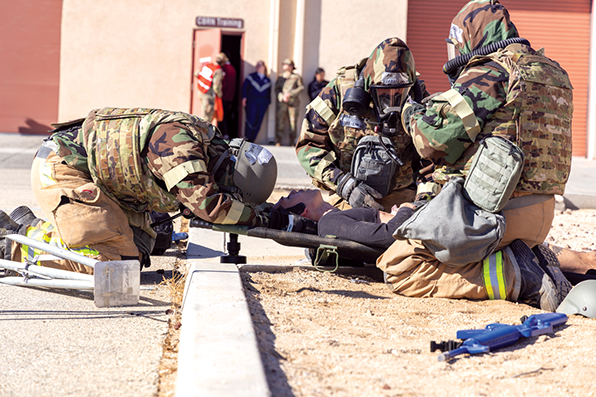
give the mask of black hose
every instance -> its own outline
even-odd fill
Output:
[[[453,72],[466,65],[473,56],[481,55],[479,56],[487,55],[507,46],[513,44],[522,44],[530,46],[530,42],[526,39],[518,37],[514,37],[495,43],[489,45],[473,51],[467,54],[456,57],[443,65],[443,72],[451,77],[452,77]]]

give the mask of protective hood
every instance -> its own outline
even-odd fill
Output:
[[[510,38],[519,37],[516,27],[511,21],[507,9],[496,0],[473,0],[466,4],[455,17],[452,22],[449,33],[449,39],[456,47],[461,55],[465,55],[473,51],[481,48]]]
[[[398,84],[409,85],[413,84],[416,80],[415,64],[414,59],[407,45],[401,39],[395,38],[389,38],[380,43],[372,52],[362,70],[362,74],[365,80],[365,89],[368,89],[372,85],[391,85]]]

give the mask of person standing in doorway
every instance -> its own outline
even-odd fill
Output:
[[[283,72],[276,81],[275,90],[277,98],[276,129],[276,146],[281,146],[286,125],[289,121],[290,128],[289,137],[291,146],[295,145],[297,119],[298,115],[298,111],[300,104],[299,96],[304,88],[302,78],[299,74],[295,73],[295,66],[293,60],[289,59],[285,59],[282,64]]]
[[[264,61],[259,60],[256,65],[256,71],[248,75],[244,81],[241,90],[242,104],[245,109],[246,114],[245,131],[245,138],[250,142],[254,142],[259,132],[263,118],[271,102],[271,82],[267,74],[267,69]]]
[[[202,64],[199,70],[195,71],[195,76],[197,79],[197,84],[200,94],[199,96],[203,107],[203,119],[208,122],[212,122],[214,117],[216,97],[222,98],[223,93],[222,91],[223,71],[217,62],[209,62]]]
[[[222,69],[224,74],[222,84],[222,98],[224,113],[224,117],[223,122],[219,123],[220,130],[226,139],[234,138],[236,134],[232,134],[231,131],[235,131],[235,128],[232,128],[235,119],[235,112],[233,108],[234,99],[236,92],[236,71],[234,67],[230,62],[228,57],[223,51],[216,56],[216,61]]]

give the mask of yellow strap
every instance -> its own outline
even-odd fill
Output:
[[[181,181],[188,175],[192,173],[203,172],[207,172],[207,167],[203,160],[194,160],[192,161],[188,161],[177,166],[173,168],[167,172],[163,175],[163,180],[165,181],[168,191],[177,184]]]
[[[219,224],[237,224],[241,217],[245,208],[245,204],[237,200],[233,200],[231,207],[223,219],[221,216],[216,219],[214,223]]]
[[[317,96],[310,104],[311,108],[313,109],[324,119],[328,126],[330,126],[332,122],[336,119],[336,115],[333,111],[327,104],[327,103]]]
[[[450,89],[442,94],[441,97],[448,101],[457,115],[461,118],[467,134],[473,143],[475,141],[476,137],[480,131],[480,126],[472,109],[463,96],[455,89]]]
[[[483,260],[483,277],[488,296],[490,300],[500,299],[505,300],[506,298],[506,284],[503,269],[503,260],[502,251],[498,251]]]

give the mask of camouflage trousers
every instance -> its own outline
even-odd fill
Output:
[[[200,94],[200,98],[202,106],[203,112],[202,119],[206,121],[211,123],[213,119],[215,110],[215,100],[213,94],[209,93]]]
[[[298,123],[298,115],[299,103],[295,103],[291,106],[284,102],[277,102],[276,121],[276,143],[282,144],[285,133],[286,126],[289,122],[289,134],[290,146],[294,146],[296,142],[296,127]]]
[[[486,260],[457,267],[440,263],[420,241],[412,240],[397,240],[377,259],[377,266],[386,273],[386,283],[392,291],[406,296],[419,297],[463,298],[473,300],[482,300],[493,299],[485,282],[492,265]],[[500,299],[517,300],[521,281],[518,266],[514,265],[504,248],[517,239],[521,239],[531,248],[543,242],[548,235],[554,216],[555,199],[552,198],[544,202],[516,209],[504,211],[507,226],[505,235],[496,251],[502,253],[502,268],[500,274],[503,294]]]
[[[64,163],[63,159],[54,152],[50,152],[46,158],[35,157],[32,165],[31,176],[32,189],[36,199],[52,227],[43,227],[36,225],[28,228],[27,236],[37,240],[75,250],[84,255],[102,261],[121,260],[122,256],[138,258],[139,252],[134,242],[134,236],[126,215],[117,203],[102,192],[86,173]],[[41,265],[85,273],[92,273],[92,269],[71,260],[48,260],[40,263]],[[12,260],[20,261],[27,252],[27,248],[13,242],[12,251]]]

